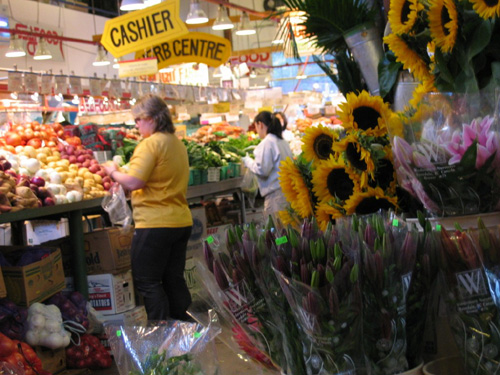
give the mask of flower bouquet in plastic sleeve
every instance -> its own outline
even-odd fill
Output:
[[[450,325],[464,361],[464,365],[470,374],[484,375],[489,374],[500,374],[500,271],[499,267],[500,251],[500,226],[486,228],[479,218],[478,229],[466,231],[458,230],[451,232],[441,229],[441,236],[444,250],[442,254],[440,265],[446,288],[446,294],[445,299],[450,317]]]
[[[305,219],[300,233],[291,227],[279,234],[276,239],[277,248],[273,252],[273,267],[279,280],[300,331],[300,337],[307,374],[364,374],[367,370],[362,341],[363,320],[361,294],[359,282],[359,245],[357,239],[347,236],[342,240],[330,223],[324,232],[318,229],[315,219],[310,220]]]
[[[283,350],[283,337],[275,321],[276,315],[272,312],[258,281],[258,275],[254,273],[255,267],[250,266],[252,262],[256,262],[258,249],[255,245],[258,239],[256,227],[253,223],[245,227],[239,226],[227,228],[226,233],[225,245],[213,250],[209,239],[204,241],[204,257],[205,265],[200,267],[199,271],[210,294],[218,310],[223,310],[225,314],[229,315],[233,325],[234,337],[242,349],[262,365],[271,370],[277,370],[287,365]],[[212,281],[216,281],[213,287],[208,286]]]
[[[393,127],[391,132],[394,158],[399,184],[422,202],[429,213],[435,216],[456,216],[492,212],[500,209],[500,125],[498,119],[498,92],[482,91],[474,94],[431,93],[426,95],[420,105],[401,116],[403,127]]]
[[[361,253],[361,276],[360,285],[363,297],[363,313],[365,317],[363,329],[364,345],[365,352],[370,362],[372,374],[396,374],[407,370],[409,366],[406,355],[407,342],[406,337],[406,295],[411,281],[418,241],[418,232],[409,230],[407,225],[399,218],[390,213],[380,213],[353,219],[349,224],[353,233],[357,233],[362,240]]]
[[[112,322],[105,324],[105,329],[120,375],[215,375],[219,373],[219,368],[216,360],[214,339],[221,330],[216,324],[210,324],[206,327],[199,324],[172,320],[166,321],[149,322],[147,326],[132,326],[117,324]]]

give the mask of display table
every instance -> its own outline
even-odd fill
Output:
[[[20,239],[22,235],[22,228],[25,220],[42,219],[59,219],[64,216],[68,218],[70,234],[70,241],[74,252],[73,257],[73,271],[74,275],[75,289],[88,298],[87,281],[86,263],[84,247],[84,235],[82,222],[84,215],[99,214],[105,213],[101,206],[102,197],[78,202],[45,207],[30,209],[26,209],[11,213],[2,213],[0,216],[0,224],[7,223],[11,223],[13,231],[13,236]],[[244,194],[241,189],[242,177],[202,185],[192,186],[188,188],[187,196],[188,200],[221,194],[235,192],[239,195],[241,202],[242,221],[245,222],[245,213]]]

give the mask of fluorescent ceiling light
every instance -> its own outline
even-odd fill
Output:
[[[191,0],[190,9],[185,22],[188,24],[202,24],[208,22],[208,18],[205,12],[200,7],[199,0]]]

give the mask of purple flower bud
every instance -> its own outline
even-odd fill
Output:
[[[213,262],[214,258],[213,253],[207,241],[205,240],[203,243],[203,248],[204,258],[207,266],[212,273],[214,272],[213,267]]]
[[[300,267],[300,271],[301,281],[305,284],[310,285],[311,279],[311,274],[307,264],[303,263],[301,263]]]
[[[229,284],[225,273],[222,267],[216,258],[213,262],[214,275],[217,283],[220,289],[224,291],[225,290],[229,288]]]
[[[329,304],[330,314],[334,317],[336,317],[339,313],[339,299],[334,287],[331,287],[329,293],[329,300],[328,298]]]

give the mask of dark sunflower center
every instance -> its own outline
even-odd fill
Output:
[[[360,202],[356,208],[356,214],[363,215],[367,214],[374,213],[381,209],[384,210],[394,209],[393,204],[387,200],[383,198],[368,197],[364,199]]]
[[[402,8],[401,13],[401,22],[402,24],[406,24],[407,21],[408,23],[410,11],[410,3],[409,1],[405,1]]]
[[[321,159],[328,159],[329,155],[333,153],[332,149],[333,139],[329,136],[325,134],[320,134],[315,138],[313,146],[314,147],[314,151],[318,158]]]
[[[354,184],[344,169],[334,169],[328,174],[327,181],[327,187],[331,195],[337,197],[342,200],[346,200],[353,194]]]
[[[485,0],[484,3],[489,7],[496,7],[498,4],[498,0],[497,1],[493,0]]]
[[[379,164],[375,172],[375,180],[370,179],[368,183],[373,188],[377,186],[377,185],[384,190],[389,187],[394,178],[394,168],[391,162],[386,159],[379,160]]]
[[[375,128],[378,124],[378,120],[381,116],[379,112],[372,108],[363,106],[364,107],[359,107],[353,110],[353,114],[354,120],[357,124],[359,129],[366,130],[371,128]]]
[[[447,7],[443,6],[442,8],[441,15],[441,23],[443,32],[445,35],[449,35],[449,30],[444,26],[451,20]]]
[[[365,161],[361,159],[361,153],[357,151],[356,145],[354,143],[350,143],[347,145],[346,152],[347,160],[357,169],[364,171],[368,168]]]

